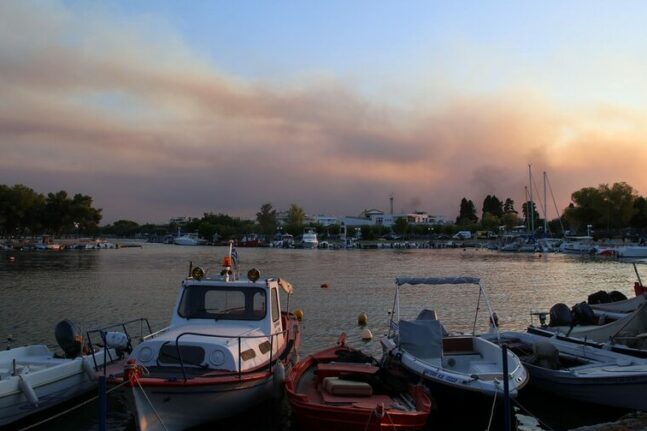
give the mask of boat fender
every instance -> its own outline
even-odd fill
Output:
[[[23,376],[19,376],[19,387],[24,394],[28,401],[35,407],[39,407],[39,400],[32,386],[28,382],[24,380]]]
[[[129,343],[128,337],[125,333],[119,332],[104,332],[106,347],[113,348],[118,351],[127,351]]]
[[[134,387],[137,383],[137,381],[141,376],[141,370],[137,363],[135,359],[129,359],[126,363],[124,367],[123,380],[125,381],[129,381],[130,386]]]
[[[277,361],[274,367],[273,373],[272,396],[277,399],[281,397],[284,383],[285,379],[285,368],[282,362]]]
[[[96,380],[97,376],[96,371],[94,367],[90,362],[89,358],[83,358],[82,361],[82,367],[91,380]]]

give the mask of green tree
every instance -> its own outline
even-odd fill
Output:
[[[507,228],[505,229],[511,229],[521,224],[522,220],[518,217],[516,212],[507,212],[502,216],[501,220],[502,224]]]
[[[518,213],[514,208],[514,202],[511,198],[507,198],[503,206],[503,213],[506,214],[515,213],[513,214],[518,214]]]
[[[22,234],[28,231],[33,234],[41,229],[40,223],[42,219],[42,213],[44,205],[44,197],[30,188],[20,184],[16,184],[12,188],[4,185],[0,186],[0,230],[9,235]]]
[[[647,199],[644,197],[637,197],[634,203],[634,207],[635,213],[631,220],[630,225],[633,227],[641,229],[647,228]]]
[[[305,212],[302,208],[295,204],[291,204],[290,208],[288,209],[286,229],[287,232],[293,235],[298,235],[302,233],[306,216]]]
[[[276,210],[272,207],[271,203],[266,203],[261,206],[260,211],[256,213],[256,219],[260,227],[261,233],[267,237],[273,235],[277,228],[277,214]]]
[[[89,196],[80,194],[75,194],[69,206],[70,215],[74,228],[77,233],[94,233],[98,230],[98,225],[102,218],[101,209],[97,209],[92,206],[93,198]],[[135,233],[137,229],[133,229],[131,235]]]
[[[522,213],[524,218],[523,223],[530,227],[530,222],[529,218],[532,213],[532,219],[534,223],[536,229],[539,224],[540,216],[537,210],[535,202],[527,201],[522,206]]]
[[[489,212],[485,212],[481,220],[481,225],[485,228],[490,230],[495,229],[499,226],[500,226],[502,222],[500,217]]]
[[[473,224],[477,223],[478,219],[476,215],[476,209],[473,202],[464,198],[462,198],[460,206],[460,210],[459,215],[456,220],[456,225],[466,225]]]
[[[135,222],[130,220],[126,220],[122,219],[114,222],[114,223],[105,227],[103,231],[108,234],[113,235],[119,237],[131,237],[135,235],[139,229],[139,224]]]
[[[497,217],[501,217],[504,213],[503,208],[503,203],[494,195],[487,195],[483,203],[482,211],[483,217],[487,213]]]
[[[395,233],[399,235],[404,236],[409,232],[410,226],[408,221],[406,217],[398,217],[395,221],[392,227],[392,228]]]

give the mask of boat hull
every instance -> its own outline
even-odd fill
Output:
[[[647,410],[647,400],[644,396],[647,385],[647,375],[631,373],[620,373],[616,376],[603,377],[597,376],[588,378],[557,370],[552,370],[539,367],[526,363],[525,365],[531,376],[531,385],[540,389],[545,392],[580,401],[620,408],[642,410]]]
[[[351,361],[350,368],[345,368],[344,354],[351,355],[361,353],[344,345],[341,345],[315,353],[297,364],[290,372],[286,380],[286,392],[292,411],[301,429],[311,431],[326,431],[330,430],[343,431],[368,430],[377,431],[385,429],[404,430],[419,430],[425,427],[431,408],[431,402],[421,386],[409,386],[406,392],[412,404],[408,410],[391,406],[391,397],[384,397],[383,393],[356,398],[345,399],[342,395],[330,401],[321,395],[322,383],[316,383],[313,378],[316,373],[326,373],[333,377],[349,374],[366,372],[366,377],[378,369],[366,363],[363,358],[357,361]],[[322,365],[330,364],[334,367],[341,367],[341,371],[328,371],[318,368]],[[381,404],[383,409],[381,413],[376,406]],[[365,367],[372,370],[358,371]],[[379,401],[373,396],[382,397]]]
[[[178,431],[213,422],[241,413],[252,407],[280,394],[281,384],[274,382],[274,378],[271,374],[267,377],[228,383],[218,383],[201,385],[183,384],[169,386],[161,385],[149,385],[146,378],[140,379],[139,383],[132,386],[126,394],[136,413],[136,421],[138,429],[142,431],[154,431],[159,430]]]

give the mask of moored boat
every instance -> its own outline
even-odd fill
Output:
[[[285,383],[286,391],[293,413],[302,430],[337,430],[341,431],[366,430],[418,430],[425,427],[431,408],[431,402],[422,387],[400,381],[395,386],[392,379],[396,378],[378,364],[373,358],[344,344],[343,335],[338,345],[313,354],[296,364],[289,372]]]
[[[647,390],[647,359],[633,357],[599,347],[574,343],[555,337],[548,337],[518,332],[501,332],[499,339],[491,334],[483,336],[491,341],[505,344],[520,357],[530,376],[530,384],[547,392],[563,397],[596,404],[627,409],[647,410],[647,400],[643,395]]]
[[[57,326],[57,340],[66,353],[62,356],[58,356],[45,345],[32,345],[13,348],[0,352],[0,427],[2,427],[59,405],[74,398],[97,389],[96,370],[104,361],[109,361],[108,355],[104,358],[105,349],[101,349],[91,354],[84,354],[83,338],[75,325],[68,321],[62,321]],[[70,336],[58,337],[60,332]],[[111,357],[115,354],[112,350]]]
[[[529,379],[527,373],[518,357],[512,352],[507,352],[508,374],[503,374],[503,356],[501,348],[497,345],[476,335],[475,331],[471,334],[448,334],[432,310],[423,310],[415,320],[401,320],[399,292],[401,285],[449,285],[464,284],[477,285],[479,289],[479,305],[481,297],[485,298],[491,323],[498,320],[491,308],[479,279],[472,277],[400,277],[395,279],[396,291],[389,333],[381,341],[386,359],[400,366],[416,377],[424,381],[439,402],[439,409],[452,404],[454,400],[472,396],[473,402],[482,404],[485,400],[489,406],[493,397],[503,396],[505,378],[508,382],[509,396],[514,399]],[[441,405],[443,396],[448,401]]]
[[[300,340],[300,326],[294,314],[281,310],[279,290],[292,294],[292,285],[284,280],[271,278],[260,279],[260,273],[254,269],[250,270],[246,279],[239,279],[233,269],[231,255],[224,258],[224,270],[215,276],[208,276],[200,267],[192,268],[191,275],[182,282],[169,327],[150,335],[135,347],[123,369],[112,373],[108,382],[114,385],[129,381],[128,399],[134,409],[138,428],[143,431],[158,430],[181,430],[209,423],[241,413],[258,404],[282,393],[285,371],[294,359]]]

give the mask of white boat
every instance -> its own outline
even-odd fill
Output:
[[[104,350],[97,351],[94,355],[81,355],[79,345],[79,351],[66,357],[58,357],[45,345],[31,345],[0,351],[0,428],[34,414],[56,406],[64,402],[92,391],[97,388],[95,365],[103,364],[103,359]]]
[[[636,246],[620,246],[615,249],[616,253],[619,258],[647,258],[647,246],[641,245]]]
[[[399,290],[402,285],[422,285],[470,284],[479,286],[479,299],[484,296],[492,321],[496,320],[479,279],[471,277],[440,277],[412,278],[402,277],[395,280],[396,290],[389,334],[381,340],[385,359],[400,365],[426,383],[436,397],[443,393],[450,392],[446,397],[460,399],[470,395],[481,401],[503,395],[504,379],[508,380],[510,398],[516,397],[520,389],[527,383],[528,375],[518,357],[512,352],[507,353],[509,368],[508,376],[503,375],[503,354],[499,346],[474,334],[468,335],[448,335],[436,317],[436,313],[430,310],[423,310],[415,320],[400,320],[400,309]]]
[[[573,254],[591,254],[595,253],[595,247],[593,243],[593,238],[590,236],[574,236],[570,237],[566,237],[560,246],[560,251],[564,253]]]
[[[204,245],[206,244],[206,240],[199,238],[197,233],[188,233],[183,235],[175,237],[172,242],[176,245],[189,246],[193,246]]]
[[[302,240],[301,244],[303,248],[313,249],[318,247],[319,242],[317,236],[315,229],[307,228],[304,232],[302,236]]]
[[[559,396],[590,403],[627,409],[647,410],[647,399],[644,395],[647,391],[647,359],[638,358],[618,353],[602,348],[574,343],[553,337],[548,337],[518,332],[501,332],[500,342],[505,343],[522,361],[530,375],[530,384],[543,390]],[[483,336],[493,342],[498,342],[496,336],[491,334]]]
[[[175,431],[210,423],[245,411],[259,403],[282,393],[285,369],[294,359],[300,340],[300,329],[297,317],[286,311],[281,312],[279,290],[292,294],[292,286],[283,280],[270,278],[261,280],[257,270],[251,269],[246,280],[238,280],[231,268],[231,258],[226,256],[223,271],[216,276],[205,276],[201,268],[194,268],[181,285],[169,327],[146,337],[142,343],[135,347],[123,369],[115,372],[109,380],[109,384],[119,384],[126,380],[131,381],[127,397],[136,415],[137,428],[143,431],[160,430]]]
[[[570,311],[569,307],[563,304],[557,304],[551,308],[551,318],[547,326],[544,318],[540,327],[529,326],[528,331],[539,335],[554,334],[569,338],[582,340],[609,345],[609,348],[619,345],[635,350],[630,354],[647,355],[647,302],[643,302],[636,310],[606,324],[596,324],[595,319],[592,321],[583,317],[579,317],[577,312],[569,314],[565,311]],[[588,317],[594,317],[592,311],[586,311],[587,304],[583,303],[576,305]],[[622,349],[623,352],[629,352],[629,350]]]

